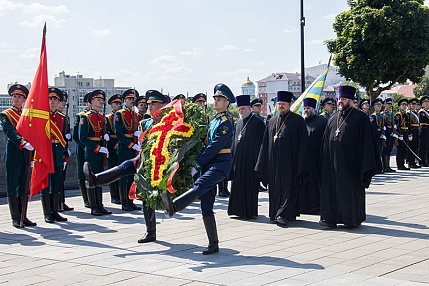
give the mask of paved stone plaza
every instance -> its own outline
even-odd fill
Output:
[[[377,175],[367,193],[367,221],[360,227],[353,229],[339,228],[330,231],[318,225],[319,216],[304,215],[287,227],[279,227],[268,220],[268,193],[260,193],[260,215],[257,220],[246,221],[228,217],[226,213],[228,199],[217,198],[215,208],[221,249],[219,254],[204,256],[200,253],[207,244],[207,240],[200,214],[198,202],[173,218],[164,220],[162,211],[157,212],[157,243],[138,244],[137,240],[145,231],[142,212],[124,213],[119,206],[110,204],[107,188],[104,193],[105,206],[114,213],[108,216],[94,217],[83,206],[78,190],[68,191],[67,204],[76,208],[65,215],[70,221],[63,223],[48,224],[43,221],[42,208],[37,195],[29,206],[28,217],[39,224],[35,228],[16,229],[12,227],[6,199],[0,197],[0,285],[9,285],[207,285],[424,285],[429,283],[429,168],[398,172],[392,175]]]

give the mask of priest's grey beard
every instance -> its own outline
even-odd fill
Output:
[[[240,114],[240,119],[244,119],[248,117],[251,113],[250,111],[249,113],[245,114],[241,115],[243,114]]]

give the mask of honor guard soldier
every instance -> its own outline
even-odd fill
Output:
[[[214,102],[214,108],[217,112],[210,124],[207,137],[207,145],[196,161],[201,171],[201,175],[195,182],[192,188],[172,201],[168,191],[162,192],[162,201],[164,205],[166,215],[171,216],[175,213],[185,208],[199,197],[201,200],[201,208],[204,224],[209,242],[207,249],[203,251],[203,255],[212,254],[219,251],[217,231],[213,208],[216,192],[216,185],[229,177],[232,164],[231,148],[233,133],[233,125],[228,117],[227,110],[229,104],[235,102],[235,98],[230,89],[225,84],[219,84],[215,86]]]
[[[353,100],[353,106],[355,109],[359,109],[358,106],[359,102],[358,97],[355,96]]]
[[[87,191],[85,184],[85,177],[83,171],[83,165],[85,161],[85,157],[84,153],[85,147],[79,140],[79,126],[80,120],[82,115],[87,112],[91,109],[91,105],[88,101],[89,92],[85,95],[83,99],[86,106],[85,110],[82,111],[76,114],[74,123],[73,132],[73,139],[76,143],[76,155],[77,159],[78,179],[79,188],[84,202],[84,206],[88,208],[90,207],[88,198]]]
[[[9,87],[8,93],[11,96],[12,106],[0,113],[0,123],[7,138],[6,147],[3,158],[6,164],[6,193],[13,226],[19,228],[26,226],[36,226],[36,223],[32,222],[26,217],[27,204],[26,189],[27,185],[30,165],[30,161],[32,157],[33,146],[16,132],[16,126],[20,118],[22,111],[22,106],[26,99],[29,92],[27,88],[20,84],[15,84]],[[23,224],[21,227],[21,215],[23,211]]]
[[[250,106],[255,116],[260,119],[265,123],[266,123],[266,117],[265,117],[261,115],[262,107],[263,100],[259,98],[257,98],[250,102]]]
[[[369,103],[368,99],[364,99],[366,98],[362,99],[359,103],[359,109],[363,112],[369,116]]]
[[[330,98],[326,98],[322,101],[322,105],[324,109],[324,111],[319,115],[327,119],[329,119],[333,112],[334,108],[334,99]]]
[[[192,102],[196,104],[200,107],[202,107],[205,111],[206,107],[207,96],[203,93],[198,93],[192,97]]]
[[[409,135],[410,119],[409,115],[406,111],[408,106],[408,100],[404,98],[398,101],[399,111],[395,115],[394,119],[394,123],[396,127],[396,132],[398,135],[398,144],[397,149],[396,162],[398,170],[409,170],[410,168],[405,167],[405,160],[407,157],[407,148],[405,144],[409,144]]]
[[[50,124],[51,130],[50,130],[52,146],[52,150],[54,166],[54,173],[49,174],[49,186],[40,192],[40,197],[43,209],[45,223],[53,223],[56,221],[67,221],[67,218],[62,217],[58,212],[60,203],[60,186],[61,178],[64,167],[67,163],[68,159],[67,144],[65,136],[66,134],[66,125],[67,121],[64,115],[57,110],[59,102],[63,100],[63,92],[57,88],[51,87],[49,90]]]
[[[429,149],[429,96],[423,96],[420,100],[421,108],[419,111],[420,129],[420,133],[419,140],[420,138],[419,147],[419,156],[421,160],[420,164],[424,167],[429,167],[428,152],[429,152],[428,147]]]
[[[133,158],[140,152],[141,147],[138,143],[138,136],[142,133],[138,131],[138,114],[133,110],[135,98],[139,96],[138,90],[133,89],[127,89],[122,95],[122,99],[124,103],[124,107],[115,113],[114,127],[118,140],[118,146],[117,150],[118,158],[118,164]],[[119,193],[122,206],[122,210],[126,211],[141,210],[141,208],[135,205],[131,199],[129,199],[129,191],[134,179],[133,175],[120,178],[119,185]]]
[[[408,159],[409,167],[412,168],[419,168],[422,167],[416,164],[417,159],[415,155],[412,153],[418,154],[419,150],[419,142],[420,124],[418,110],[416,110],[416,104],[420,101],[416,98],[409,99],[410,107],[408,111],[408,112],[410,119],[409,141],[409,145],[410,149],[414,152],[408,152]]]
[[[137,107],[138,111],[138,122],[139,122],[144,119],[150,118],[150,115],[148,114],[147,113],[148,108],[147,99],[145,96],[138,96],[135,102],[135,106]]]
[[[173,99],[174,100],[178,99],[182,99],[182,100],[186,101],[186,98],[184,94],[180,94],[176,95]]]
[[[120,94],[116,94],[109,98],[108,103],[111,107],[111,112],[106,117],[107,124],[106,127],[107,134],[108,134],[110,139],[107,143],[107,146],[109,154],[108,161],[108,165],[109,169],[118,166],[118,153],[117,155],[118,140],[114,130],[114,116],[117,111],[121,109],[122,105],[122,99]],[[114,182],[109,184],[109,187],[111,199],[111,203],[121,205],[119,194],[119,181]]]
[[[384,127],[384,117],[382,113],[381,114],[382,104],[382,99],[378,98],[374,99],[371,104],[373,106],[375,111],[370,115],[370,121],[374,131],[376,135],[377,150],[378,150],[379,155],[381,155],[383,146],[387,145],[386,144],[386,139]],[[383,164],[383,171],[385,166]]]
[[[103,108],[105,100],[105,92],[102,90],[93,90],[88,97],[88,100],[91,104],[91,110],[82,115],[79,125],[79,140],[85,147],[85,160],[96,173],[103,171],[103,161],[106,160],[109,153],[107,147],[106,141],[109,141],[109,137],[106,133],[106,123],[104,115],[99,112],[101,108]],[[88,188],[87,191],[91,211],[91,215],[98,216],[105,214],[111,214],[111,212],[105,209],[102,202],[102,187],[96,187],[94,188]]]
[[[63,91],[63,100],[58,103],[58,113],[59,113],[65,117],[66,121],[66,132],[65,136],[67,144],[66,147],[67,152],[69,157],[71,156],[71,152],[70,152],[68,147],[69,147],[68,143],[72,140],[72,137],[70,127],[70,120],[68,114],[68,96],[67,92]],[[68,162],[64,165],[63,171],[61,176],[60,189],[60,199],[59,212],[70,211],[75,209],[73,207],[69,207],[65,202],[65,184]],[[66,113],[63,113],[64,109],[66,109]]]
[[[382,150],[382,157],[383,169],[385,173],[392,172],[397,172],[390,167],[390,155],[392,151],[394,143],[395,137],[397,140],[398,136],[394,127],[394,123],[392,111],[392,106],[393,102],[392,98],[387,98],[385,101],[385,107],[383,113],[382,111],[383,116],[384,126],[384,134],[386,137],[386,143]]]

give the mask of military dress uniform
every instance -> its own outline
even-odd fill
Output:
[[[420,162],[421,166],[425,167],[429,167],[429,159],[428,154],[429,150],[429,109],[420,108],[419,112],[420,130],[419,141],[420,139],[419,146],[419,156],[422,161]],[[420,103],[426,102],[429,101],[429,96],[424,96],[420,99]]]
[[[13,106],[0,113],[0,123],[7,138],[6,147],[3,158],[6,164],[6,193],[13,226],[18,228],[22,227],[20,225],[21,214],[24,210],[24,220],[23,222],[25,226],[34,226],[37,224],[32,222],[26,217],[27,201],[25,190],[26,184],[29,179],[27,175],[30,162],[30,158],[33,153],[24,147],[28,142],[17,133],[16,127],[21,115],[22,109],[14,106]],[[10,87],[8,92],[10,96],[19,95],[27,98],[29,91],[24,85],[16,84]]]
[[[56,110],[50,112],[51,139],[54,168],[54,173],[49,174],[49,186],[41,191],[40,194],[45,222],[49,223],[53,223],[56,221],[67,221],[67,218],[62,217],[58,212],[60,203],[60,183],[64,165],[68,160],[69,155],[66,148],[67,144],[65,136],[66,132],[66,119],[64,115]],[[56,97],[59,101],[63,101],[63,94],[61,90],[51,87],[49,90],[49,97]]]
[[[104,136],[106,133],[106,123],[104,115],[93,109],[90,110],[82,115],[79,125],[79,140],[85,147],[85,160],[91,167],[91,169],[98,173],[103,171],[103,161],[105,160],[106,154],[100,152],[102,147],[106,148],[106,145]],[[102,202],[102,187],[87,188],[88,197],[92,215],[99,216],[105,214],[111,214],[111,212],[105,209]],[[101,90],[94,90],[88,97],[88,101],[90,102],[95,98],[100,98],[105,99],[105,93]]]
[[[85,160],[85,154],[84,156],[85,149],[85,145],[80,142],[79,137],[79,125],[82,115],[90,110],[86,109],[76,114],[74,123],[73,132],[73,139],[76,143],[76,153],[77,161],[78,177],[78,181],[79,187],[84,203],[85,207],[89,208],[89,203],[86,186],[85,185],[85,177],[83,171],[83,167]],[[88,104],[88,97],[90,93],[87,93],[84,97],[84,102]]]
[[[407,157],[407,148],[404,143],[408,144],[409,142],[408,136],[409,134],[410,121],[409,114],[405,111],[400,110],[395,114],[394,121],[396,128],[396,132],[399,136],[396,159],[396,163],[399,170],[409,170],[409,168],[405,167],[405,160]],[[398,106],[400,106],[402,102],[408,103],[408,99],[402,99],[398,101]]]
[[[382,152],[382,148],[385,144],[386,137],[384,133],[385,133],[384,126],[384,117],[382,113],[380,112],[375,112],[370,115],[370,121],[374,131],[376,135],[377,149],[379,151],[380,156]],[[372,103],[373,107],[376,103],[377,104],[382,102],[382,100],[377,98]]]
[[[207,138],[207,145],[196,161],[201,171],[201,175],[195,182],[192,188],[172,201],[167,191],[162,192],[162,199],[164,206],[166,215],[171,217],[174,213],[183,209],[200,196],[201,201],[201,208],[204,224],[209,242],[208,248],[202,254],[211,254],[219,251],[217,231],[213,208],[216,192],[216,185],[229,177],[232,165],[232,158],[231,149],[233,133],[233,126],[226,111],[215,115],[210,123]],[[228,99],[229,103],[235,103],[235,97],[227,86],[222,84],[215,85],[215,92],[214,97],[223,97]]]
[[[108,165],[109,169],[118,166],[118,156],[117,152],[118,144],[118,140],[114,130],[114,120],[115,112],[112,112],[106,115],[107,126],[106,124],[106,131],[109,136],[110,140],[107,142],[107,146],[109,153],[108,161]],[[111,198],[111,202],[115,204],[121,204],[119,196],[119,181],[114,182],[109,184],[109,189]],[[111,96],[108,102],[109,105],[116,102],[122,103],[121,95],[119,94]]]
[[[409,141],[409,146],[414,153],[418,155],[419,149],[419,143],[420,123],[418,111],[409,109],[408,112],[410,119]],[[412,168],[417,168],[421,167],[416,164],[417,157],[411,152],[408,152],[408,159],[409,167]],[[416,103],[417,99],[415,98],[410,100],[410,102]]]
[[[382,150],[382,160],[383,164],[384,172],[395,172],[395,170],[391,169],[390,164],[390,155],[392,151],[394,143],[394,138],[397,138],[396,131],[394,128],[393,115],[391,111],[386,111],[385,109],[382,113],[383,117],[385,134],[386,138],[386,143]],[[392,103],[392,99],[388,98],[385,103]]]
[[[327,119],[328,120],[332,114],[332,112],[328,112],[325,108],[324,111],[319,115]],[[327,104],[333,104],[334,102],[332,98],[326,98],[322,101],[322,105],[323,107]]]
[[[250,107],[253,108],[253,106],[257,106],[257,105],[261,106],[263,102],[263,100],[259,98],[255,98],[257,99],[252,100],[250,104]],[[266,124],[266,117],[265,117],[258,113],[254,112],[253,111],[254,116],[255,116],[260,119]]]
[[[138,145],[138,139],[135,133],[138,128],[138,114],[124,105],[124,108],[115,113],[114,128],[118,141],[117,153],[118,155],[118,165],[130,159],[133,159],[137,154],[135,145]],[[130,200],[128,196],[130,188],[134,180],[133,174],[120,179],[119,184],[119,193],[122,206],[122,210],[129,211],[136,210],[140,210],[141,208],[135,205],[132,200]],[[129,89],[122,94],[122,100],[125,101],[125,98],[138,96],[138,92],[132,89]]]

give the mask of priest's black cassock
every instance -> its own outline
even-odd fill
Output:
[[[310,173],[309,177],[303,185],[300,194],[300,212],[304,214],[319,214],[320,210],[320,149],[323,136],[327,123],[327,119],[317,114],[313,116],[305,118],[305,120],[307,127],[307,132],[309,140],[309,151]]]
[[[231,187],[231,194],[229,199],[228,212],[229,215],[234,215],[248,219],[258,215],[258,197],[260,182],[256,177],[254,170],[262,142],[265,129],[265,125],[263,121],[258,118],[255,113],[250,113],[246,118],[237,120],[232,148],[233,162],[232,171],[233,175]]]
[[[288,112],[286,115],[272,117],[268,123],[264,135],[263,141],[255,169],[257,175],[261,177],[263,184],[268,184],[269,194],[269,214],[270,220],[276,220],[279,216],[285,219],[292,220],[299,215],[299,189],[307,177],[309,172],[308,157],[308,139],[306,125],[302,117],[292,112]]]
[[[366,219],[365,204],[365,188],[369,187],[372,177],[376,174],[381,167],[381,162],[376,147],[375,137],[373,134],[368,116],[364,113],[350,107],[347,111],[335,113],[329,120],[323,137],[321,153],[321,204],[320,208],[321,220],[329,224],[335,224],[339,223],[349,226],[356,226],[361,224]]]

